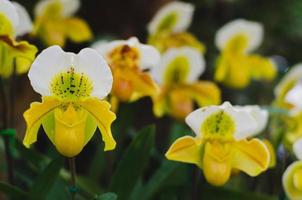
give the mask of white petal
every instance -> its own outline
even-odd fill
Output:
[[[59,46],[55,45],[48,48],[42,51],[37,57],[33,63],[29,71],[28,75],[31,82],[31,84],[34,90],[39,93],[43,96],[49,96],[51,95],[50,86],[51,81],[54,76],[60,72],[66,70],[71,67],[74,54],[64,52]]]
[[[85,48],[80,51],[75,57],[74,64],[76,72],[77,71],[82,72],[87,75],[89,79],[93,81],[93,90],[91,96],[93,96],[102,99],[108,95],[108,94],[111,90],[113,80],[111,71],[108,65],[98,52],[90,48]]]
[[[274,91],[275,96],[280,96],[283,91],[284,87],[291,82],[295,82],[301,79],[302,79],[302,63],[300,63],[295,65],[290,69],[290,70],[282,79],[276,87]]]
[[[293,105],[295,108],[302,109],[302,83],[301,81],[297,81],[299,82],[290,90],[288,92],[285,97],[285,101]]]
[[[230,103],[226,102],[222,105],[224,106],[224,110],[230,115],[231,115],[233,119],[235,122],[236,129],[235,130],[234,137],[237,141],[238,140],[244,139],[253,135],[257,130],[258,129],[257,122],[253,116],[247,112],[232,107]]]
[[[293,145],[293,150],[296,156],[299,160],[302,160],[302,139],[298,139]]]
[[[163,84],[164,82],[164,78],[166,70],[167,70],[170,63],[174,61],[174,59],[180,56],[184,56],[188,59],[189,63],[190,70],[186,80],[188,83],[192,83],[198,80],[198,79],[205,69],[205,61],[203,55],[195,49],[193,48],[187,47],[184,47],[180,48],[171,48],[164,53],[161,58],[160,62],[156,67],[151,69],[151,73],[153,77],[159,84]]]
[[[160,59],[160,55],[159,51],[155,48],[153,46],[149,45],[140,44],[139,46],[140,56],[140,67],[142,70],[149,69],[155,67],[159,63]]]
[[[6,16],[11,23],[11,24],[14,28],[18,26],[19,22],[19,20],[17,11],[15,7],[10,1],[6,0],[0,0],[0,13]]]
[[[259,47],[262,41],[263,37],[263,25],[257,22],[254,22],[243,19],[236,19],[226,24],[217,31],[215,38],[215,43],[217,47],[221,50],[223,50],[229,40],[233,38],[235,36],[241,34],[245,34],[248,38],[248,46],[246,52],[250,52],[254,50]]]
[[[213,113],[223,110],[222,109],[220,106],[209,106],[207,107],[199,108],[188,115],[185,120],[186,122],[194,132],[197,136],[201,137],[201,127],[204,120]]]
[[[16,9],[18,14],[19,20],[23,23],[19,23],[17,27],[15,27],[16,35],[19,36],[23,35],[32,31],[33,27],[32,21],[26,9],[20,4],[16,2],[12,2]]]
[[[194,6],[192,4],[178,1],[174,1],[170,3],[169,3],[161,8],[156,14],[148,25],[148,30],[150,34],[152,34],[156,33],[159,25],[164,18],[172,13],[176,13],[178,17],[176,24],[174,26],[171,31],[176,33],[177,32],[182,32],[186,30],[190,25],[191,23],[194,10]]]
[[[35,16],[39,16],[42,15],[46,8],[51,4],[58,2],[62,5],[63,10],[62,11],[62,16],[67,17],[74,15],[77,12],[80,7],[80,0],[42,0],[38,2],[35,7]]]
[[[251,131],[250,136],[252,136],[258,134],[264,130],[267,124],[269,115],[267,111],[268,110],[262,109],[256,105],[249,105],[245,106],[235,106],[234,105],[235,109],[247,112],[256,120],[257,124],[257,129],[252,133]]]

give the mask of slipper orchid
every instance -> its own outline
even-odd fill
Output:
[[[215,80],[221,82],[230,87],[237,88],[243,88],[249,85],[252,80],[265,80],[269,81],[273,80],[276,75],[277,70],[273,62],[269,59],[256,54],[249,54],[261,45],[263,37],[263,28],[260,23],[249,21],[242,19],[238,19],[224,25],[216,34],[215,42],[220,51],[222,51],[217,61],[215,76]]]
[[[300,139],[295,142],[293,146],[293,150],[296,156],[299,160],[291,164],[286,170],[283,175],[283,176],[282,180],[284,189],[289,199],[294,200],[298,200],[302,199],[302,139]]]
[[[113,84],[112,95],[111,99],[117,107],[118,102],[120,101],[124,102],[133,101],[145,96],[155,96],[158,92],[158,88],[156,84],[153,80],[150,75],[146,70],[149,70],[153,67],[159,62],[160,56],[159,52],[152,46],[139,43],[138,38],[133,37],[128,40],[119,40],[106,43],[102,42],[98,42],[94,44],[92,48],[96,49],[100,53],[104,56],[108,63],[111,68],[113,75]]]
[[[77,17],[73,17],[80,7],[80,0],[40,0],[35,8],[35,19],[33,35],[35,35],[42,39],[44,43],[48,46],[53,45],[59,45],[63,47],[67,39],[77,43],[88,41],[92,38],[92,33],[88,25],[84,20]]]
[[[220,106],[211,106],[200,108],[189,114],[186,118],[186,122],[192,129],[196,135],[195,137],[189,136],[185,136],[178,139],[172,144],[166,154],[167,159],[177,161],[194,164],[203,170],[206,180],[211,184],[218,186],[224,185],[230,177],[232,170],[237,170],[242,171],[251,176],[256,176],[267,169],[269,165],[270,157],[269,151],[263,142],[258,139],[247,139],[251,136],[259,129],[257,120],[248,112],[233,107],[228,101]]]
[[[27,129],[23,143],[27,148],[36,141],[39,128],[42,125],[48,137],[61,154],[68,157],[73,157],[80,153],[83,148],[92,137],[97,127],[99,128],[102,135],[102,138],[105,143],[105,151],[115,149],[116,143],[111,132],[111,124],[116,118],[115,114],[110,111],[110,105],[107,101],[103,100],[111,90],[112,84],[112,75],[109,67],[105,61],[95,50],[87,48],[82,50],[77,54],[64,52],[59,46],[53,46],[46,49],[40,53],[32,65],[28,75],[34,90],[42,95],[42,103],[33,102],[24,115],[27,125]]]
[[[164,53],[158,66],[152,69],[151,72],[153,77],[161,87],[161,93],[153,98],[154,105],[153,109],[156,116],[160,117],[167,113],[178,119],[183,120],[194,108],[194,102],[201,106],[216,104],[220,104],[220,91],[216,84],[209,81],[199,81],[198,79],[205,69],[205,62],[203,56],[196,49],[189,47],[184,47],[180,48],[171,48]]]
[[[194,10],[194,6],[192,4],[179,1],[174,1],[167,4],[160,9],[156,14],[148,25],[148,31],[150,35],[148,44],[149,43],[157,48],[160,52],[164,52],[169,48],[174,47],[189,46],[195,48],[202,53],[206,52],[205,51],[205,46],[194,36],[186,31],[192,22],[192,18]]]
[[[11,2],[7,0],[0,0],[0,25],[1,23],[0,32],[0,76],[7,78],[12,74],[15,66],[16,74],[22,74],[28,71],[31,64],[35,57],[36,51],[37,53],[37,48],[25,41],[17,41],[15,38],[31,31],[32,25],[28,14],[25,9],[19,4],[15,2]]]

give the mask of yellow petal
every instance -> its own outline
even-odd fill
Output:
[[[44,22],[42,22],[42,23],[37,31],[38,36],[42,39],[45,44],[45,45],[49,46],[54,45],[58,45],[62,47],[64,47],[66,40],[65,27],[64,22],[63,24],[61,20],[48,20]]]
[[[282,181],[284,189],[288,197],[292,200],[298,200],[302,199],[302,190],[301,186],[302,172],[302,162],[300,161],[295,161],[297,162],[292,163],[286,170],[283,175]]]
[[[225,184],[228,180],[230,178],[231,172],[231,160],[232,150],[231,143],[220,143],[215,141],[213,142],[206,142],[205,147],[203,159],[203,169],[206,180],[211,184],[216,186],[220,186]]]
[[[182,162],[195,164],[201,168],[202,166],[202,159],[201,161],[202,155],[202,147],[201,140],[197,138],[194,138],[190,136],[185,136],[178,139],[174,142],[166,153],[165,155],[167,159]]]
[[[191,85],[189,85],[184,88],[195,101],[197,102],[200,107],[204,106],[213,105],[217,105],[221,103],[221,94],[220,90],[217,85],[213,82],[207,81],[200,81],[195,83],[194,83]]]
[[[111,111],[110,110],[110,104],[106,101],[102,101],[98,99],[94,98],[89,98],[84,101],[80,102],[80,105],[92,115],[96,122],[98,127],[99,128],[102,135],[102,140],[104,141],[105,145],[105,151],[114,149],[116,145],[116,143],[112,135],[111,130],[111,126],[112,122],[116,119],[116,115]]]
[[[217,63],[215,74],[215,79],[216,81],[224,83],[226,86],[234,88],[244,88],[244,87],[248,86],[251,80],[251,75],[250,71],[249,66],[246,61],[246,56],[239,54],[234,54],[231,52],[223,52],[221,56],[218,58]]]
[[[92,33],[88,25],[84,20],[77,18],[74,17],[72,18],[67,19],[64,21],[66,30],[66,34],[68,38],[75,42],[81,42],[88,41],[92,39]]]
[[[253,78],[257,80],[269,80],[267,81],[273,80],[276,76],[277,74],[277,70],[274,64],[270,59],[263,57],[259,55],[250,55],[252,56],[248,56],[248,64],[252,67],[250,67],[252,75]]]
[[[179,89],[178,90],[174,90],[170,92],[169,101],[169,106],[171,115],[176,118],[182,120],[190,113],[192,112],[193,108],[193,102],[191,98],[187,95],[186,91]]]
[[[50,97],[42,97],[42,103],[33,102],[30,107],[26,112],[25,110],[24,116],[27,126],[27,127],[23,143],[28,149],[32,143],[36,142],[37,138],[37,134],[40,126],[44,117],[62,104],[57,99]]]
[[[232,167],[240,170],[245,172],[246,173],[251,176],[256,176],[267,169],[269,165],[270,159],[270,155],[268,150],[264,143],[261,140],[257,139],[254,139],[250,140],[242,140],[238,142],[234,143],[234,151],[232,159]]]
[[[14,34],[14,30],[12,25],[10,21],[4,14],[0,13],[0,18],[1,24],[0,31],[0,35],[7,35],[12,36]]]
[[[168,109],[167,108],[167,99],[169,91],[169,88],[165,86],[162,86],[160,89],[160,93],[157,95],[152,96],[153,106],[153,111],[156,117],[161,117],[166,113]]]
[[[275,167],[276,163],[276,153],[274,148],[272,144],[269,140],[265,139],[263,141],[269,151],[270,155],[270,161],[269,168],[271,168]]]

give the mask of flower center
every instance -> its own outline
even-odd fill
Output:
[[[223,111],[219,111],[215,113],[214,113],[206,118],[204,122],[201,127],[201,132],[204,138],[206,139],[213,140],[228,141],[233,140],[233,134],[235,130],[235,124],[232,118],[228,114]]]
[[[176,12],[171,12],[171,13],[164,17],[159,24],[157,28],[157,32],[160,32],[165,30],[167,31],[171,31],[173,27],[174,27],[177,22],[178,18],[178,16]]]
[[[164,76],[164,80],[166,84],[169,83],[184,83],[186,80],[189,74],[190,67],[188,66],[190,65],[189,62],[188,58],[184,56],[178,56],[169,64],[165,72]]]
[[[244,52],[248,46],[249,41],[247,35],[243,34],[238,34],[230,39],[227,44],[226,47],[227,52],[233,53],[244,53]]]
[[[110,52],[108,57],[109,57],[110,66],[113,68],[137,68],[140,57],[140,56],[139,52],[137,48],[131,47],[128,45],[122,45],[115,48]]]
[[[83,98],[89,97],[92,91],[93,87],[92,81],[84,74],[82,73],[77,73],[75,72],[73,67],[72,67],[66,72],[62,72],[56,75],[51,82],[51,91],[53,95],[57,97],[61,100],[70,102],[77,101]]]
[[[13,27],[11,23],[7,17],[3,14],[0,13],[0,35],[13,35],[14,33]]]

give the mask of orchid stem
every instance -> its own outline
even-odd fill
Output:
[[[75,200],[76,192],[77,192],[76,189],[76,170],[75,161],[75,157],[71,157],[73,158],[69,158],[69,168],[71,176],[71,181],[70,185],[71,183],[70,187],[71,199],[74,200]]]
[[[9,135],[5,135],[3,136],[4,140],[4,144],[6,161],[8,174],[8,180],[10,184],[14,184],[14,177],[13,164],[13,160],[10,145],[10,137]],[[0,82],[1,92],[1,98],[3,102],[2,103],[3,121],[3,130],[7,129],[9,125],[9,115],[8,104],[9,106],[8,100],[5,89],[5,84],[3,79],[1,78],[0,77],[1,83]]]

